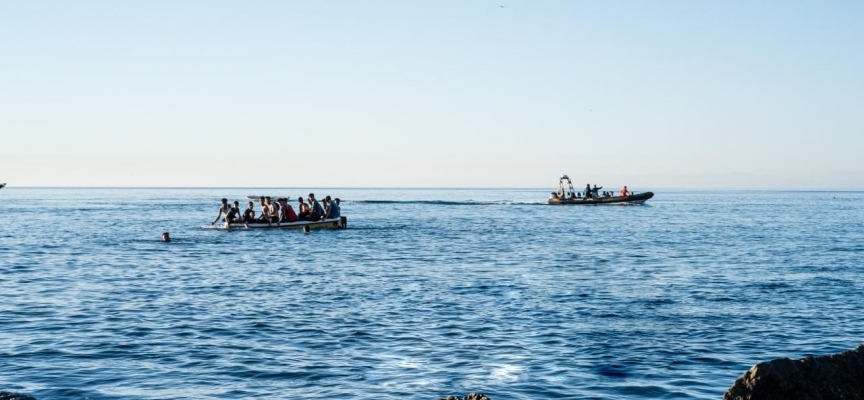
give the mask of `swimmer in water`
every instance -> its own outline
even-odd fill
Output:
[[[170,242],[170,237],[168,232],[164,232],[162,235],[161,240],[164,242]]]

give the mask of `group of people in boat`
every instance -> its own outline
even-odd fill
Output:
[[[556,193],[556,197],[560,200],[592,199],[595,199],[605,197],[615,197],[615,191],[606,191],[600,192],[603,187],[599,187],[595,184],[592,189],[591,184],[587,184],[583,192],[571,192],[569,196],[564,192],[563,188]],[[632,194],[625,185],[619,193],[621,197],[627,196]]]
[[[319,203],[311,192],[307,197],[308,203],[304,202],[303,197],[298,197],[298,212],[289,204],[287,198],[278,198],[273,200],[268,196],[259,197],[260,207],[260,214],[256,215],[254,207],[254,201],[249,201],[247,209],[241,213],[239,207],[239,202],[235,200],[231,206],[225,198],[221,199],[221,205],[218,216],[210,225],[215,225],[221,218],[228,224],[243,223],[247,228],[249,223],[267,223],[268,225],[304,221],[317,221],[341,217],[340,199],[327,196]]]

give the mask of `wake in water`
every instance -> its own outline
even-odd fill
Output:
[[[404,204],[433,205],[547,205],[547,202],[530,202],[506,200],[484,201],[467,200],[463,201],[431,200],[408,200],[404,201],[394,200],[345,200],[346,203],[363,204]]]

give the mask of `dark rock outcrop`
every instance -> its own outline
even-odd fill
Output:
[[[461,398],[457,396],[448,396],[438,399],[441,400],[490,400],[488,397],[481,393],[471,393]]]
[[[793,360],[783,358],[757,364],[734,382],[733,386],[723,395],[725,400],[864,400],[864,343],[856,349],[837,354]]]
[[[36,400],[34,397],[27,395],[20,394],[16,393],[6,392],[0,391],[0,400]]]

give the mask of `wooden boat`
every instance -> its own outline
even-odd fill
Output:
[[[240,223],[224,223],[216,227],[220,229],[248,229],[263,229],[302,229],[307,226],[311,229],[319,229],[323,228],[330,229],[343,229],[347,228],[347,217],[325,219],[318,221],[304,221],[273,223],[269,224],[260,222],[244,224]]]
[[[576,192],[569,177],[565,174],[559,178],[559,187],[557,192],[553,192],[548,200],[549,204],[562,205],[602,205],[609,204],[632,205],[640,205],[654,196],[653,192],[633,193],[626,196],[604,196],[593,198],[577,197]],[[567,184],[567,188],[565,188],[565,180]]]

